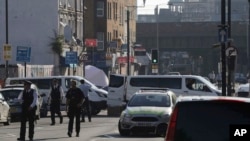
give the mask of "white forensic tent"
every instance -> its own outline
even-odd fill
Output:
[[[91,65],[87,65],[86,67],[85,65],[85,78],[97,86],[103,87],[107,87],[109,84],[109,80],[107,76],[104,71],[96,67]]]

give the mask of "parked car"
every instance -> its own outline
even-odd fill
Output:
[[[237,125],[242,125],[246,124],[249,125],[250,121],[250,99],[244,98],[233,97],[215,96],[184,96],[178,98],[170,119],[168,128],[166,132],[165,141],[229,141],[230,135],[230,126]]]
[[[240,84],[236,90],[236,92],[234,96],[239,97],[249,97],[249,83],[245,84]]]
[[[119,132],[121,136],[127,136],[131,133],[143,132],[148,133],[152,133],[160,136],[164,136],[166,131],[170,115],[171,115],[173,107],[174,107],[176,99],[176,95],[171,91],[167,89],[154,89],[146,88],[148,89],[143,89],[133,95],[131,99],[129,100],[126,108],[121,114],[118,125]]]
[[[19,120],[20,120],[21,112],[22,108],[21,107],[21,103],[18,99],[19,94],[24,90],[24,89],[23,85],[8,85],[1,89],[0,88],[0,92],[6,100],[10,107],[10,111],[11,119],[12,121]],[[37,92],[38,96],[38,103],[36,113],[36,119],[40,119],[40,116],[41,112],[40,112],[43,102],[43,96],[45,96],[45,94],[40,94],[38,89],[36,85],[32,84],[31,87],[33,89]]]
[[[246,84],[248,82],[247,77],[240,73],[235,73],[235,82],[241,84]]]
[[[14,84],[22,84],[24,80],[28,80],[30,81],[38,87],[40,92],[47,94],[44,98],[42,109],[43,114],[40,116],[45,117],[46,117],[48,112],[50,109],[49,103],[47,103],[50,92],[51,85],[52,80],[55,78],[57,79],[64,92],[65,95],[71,85],[71,81],[73,80],[77,82],[77,87],[81,84],[79,80],[84,79],[86,84],[90,86],[89,93],[90,106],[92,115],[97,115],[101,110],[105,110],[107,107],[107,98],[108,92],[105,90],[98,88],[92,83],[83,77],[81,76],[75,76],[71,75],[73,76],[57,76],[37,77],[10,77],[6,79],[5,84],[13,85]],[[61,111],[66,111],[66,98],[64,97],[61,104],[60,109],[61,107]]]
[[[0,94],[0,123],[3,123],[5,125],[9,125],[11,121],[10,112],[10,107],[1,93]]]

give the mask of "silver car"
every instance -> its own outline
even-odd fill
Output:
[[[160,136],[164,136],[166,131],[169,119],[176,101],[176,96],[172,91],[165,89],[143,89],[133,95],[131,99],[129,101],[126,108],[121,114],[118,125],[119,132],[121,136],[126,136],[131,134],[129,133],[135,133],[139,132],[148,133],[152,133]]]
[[[21,113],[21,109],[22,110],[20,101],[18,99],[19,94],[24,90],[24,89],[23,85],[8,85],[1,89],[0,88],[0,92],[6,100],[6,101],[10,107],[10,111],[11,121],[16,121],[20,120]],[[36,115],[36,119],[40,119],[40,111],[43,101],[43,96],[45,96],[44,94],[40,94],[38,89],[36,85],[32,84],[31,87],[33,89],[37,92],[38,96],[37,106]]]

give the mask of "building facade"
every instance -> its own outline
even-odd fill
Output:
[[[11,46],[11,57],[8,61],[9,65],[24,64],[23,62],[17,59],[17,50],[19,46],[23,47],[27,47],[31,49],[30,58],[30,62],[25,62],[29,65],[37,65],[41,66],[46,65],[53,65],[53,71],[52,75],[57,75],[72,74],[76,72],[79,74],[82,74],[82,68],[78,65],[74,65],[74,68],[70,68],[70,66],[65,64],[65,57],[66,51],[71,51],[69,50],[80,52],[82,49],[77,41],[82,38],[82,32],[75,32],[73,31],[81,31],[82,23],[82,9],[81,0],[41,0],[25,0],[21,1],[17,0],[8,0],[8,37],[6,35],[6,24],[0,24],[0,44],[2,45],[6,43],[6,38],[9,38],[8,42]],[[62,36],[64,37],[61,41],[62,45],[62,53],[58,54],[53,51],[51,45],[55,40],[56,36]],[[1,23],[5,23],[6,16],[5,7],[5,1],[0,1],[0,15]],[[71,37],[69,42],[65,42],[64,30],[67,25],[70,32],[66,34]],[[3,57],[4,52],[1,52],[1,58],[0,60],[1,64],[5,64],[7,62]],[[77,33],[74,39],[73,37],[73,33]],[[28,76],[32,74],[27,74]],[[11,72],[8,73],[11,75]]]
[[[221,17],[220,4],[221,0],[169,0],[169,9],[160,9],[159,15],[155,11],[155,15],[138,15],[137,28],[137,42],[142,44],[150,53],[150,48],[155,48],[158,41],[160,52],[161,73],[165,73],[170,70],[177,70],[184,71],[188,70],[192,74],[206,75],[213,70],[217,73],[219,72],[218,62],[220,62],[220,48],[213,48],[213,45],[219,43],[218,26],[220,23]],[[247,1],[241,0],[232,1],[231,8],[231,36],[233,40],[233,46],[237,47],[238,52],[237,61],[237,66],[236,71],[246,73],[247,71],[247,64],[246,60],[249,52],[248,45],[248,41],[249,36],[248,29],[248,5]],[[183,56],[183,51],[188,55]]]
[[[126,53],[122,51],[122,45],[127,44],[127,35],[130,34],[129,43],[132,47],[132,43],[136,42],[136,6],[137,1],[135,0],[93,0],[89,1],[85,1],[85,5],[87,8],[86,12],[84,16],[85,20],[84,27],[85,27],[84,34],[84,39],[97,39],[97,47],[90,47],[86,46],[86,55],[88,59],[85,61],[85,65],[93,65],[104,70],[106,74],[115,72],[114,68],[117,62],[117,58],[124,56]],[[127,28],[127,11],[131,12],[130,13],[129,17],[129,31]],[[125,69],[126,65],[122,65],[124,66],[123,70]],[[130,66],[133,68],[133,65]]]

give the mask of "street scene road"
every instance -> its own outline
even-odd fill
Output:
[[[80,137],[75,137],[75,132],[73,132],[72,137],[68,137],[67,134],[68,119],[65,115],[63,124],[58,123],[59,119],[57,118],[57,122],[55,126],[50,126],[50,121],[51,123],[50,117],[40,119],[35,126],[35,131],[34,140],[37,141],[73,141],[77,140],[86,141],[161,141],[164,139],[161,137],[152,136],[144,135],[133,135],[128,137],[124,137],[120,136],[118,130],[117,125],[119,118],[120,117],[108,117],[106,111],[104,111],[92,118],[92,122],[81,122],[81,128]],[[7,126],[0,125],[0,140],[3,141],[12,141],[17,140],[15,139],[19,137],[20,126],[20,122],[12,122],[11,125]],[[26,139],[28,139],[28,128],[26,131]]]

